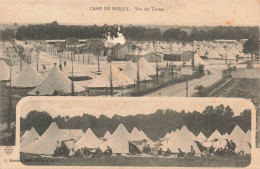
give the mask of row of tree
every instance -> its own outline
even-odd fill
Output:
[[[25,131],[33,127],[38,131],[41,136],[48,127],[54,120],[60,128],[81,129],[85,131],[90,127],[98,137],[102,137],[108,129],[112,133],[117,128],[118,124],[123,123],[130,133],[135,126],[140,130],[143,130],[151,139],[156,140],[164,136],[168,132],[178,129],[185,125],[197,136],[201,131],[208,137],[217,129],[222,135],[226,132],[231,133],[236,124],[238,125],[246,132],[251,129],[251,110],[245,110],[238,116],[234,116],[234,113],[230,106],[225,106],[221,104],[215,107],[211,106],[207,106],[202,112],[195,111],[186,113],[184,110],[180,112],[170,109],[163,110],[159,109],[154,113],[147,115],[141,114],[125,116],[114,115],[111,119],[105,115],[101,115],[98,117],[88,114],[84,114],[81,116],[75,116],[71,117],[67,116],[63,117],[59,116],[53,118],[46,112],[30,111],[25,118],[21,118],[21,131]]]
[[[107,32],[111,32],[115,38],[119,27],[120,32],[126,37],[126,39],[142,41],[152,41],[156,40],[175,41],[211,40],[220,39],[236,39],[234,40],[247,39],[252,38],[259,39],[259,28],[255,27],[229,26],[230,27],[225,26],[207,27],[207,29],[200,28],[194,27],[190,28],[192,33],[188,33],[180,28],[169,28],[164,31],[157,27],[134,26],[130,25],[129,26],[115,25],[107,25],[99,26],[95,25],[89,26],[63,25],[59,25],[57,21],[51,23],[31,25],[23,26],[19,26],[16,33],[16,39],[21,40],[35,40],[58,39],[64,39],[73,37],[83,39],[98,38],[102,38]]]

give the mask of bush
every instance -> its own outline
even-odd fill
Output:
[[[198,70],[199,73],[204,75],[204,65],[199,65]]]
[[[196,86],[193,88],[197,91],[196,92],[195,94],[199,97],[205,97],[206,95],[205,87],[202,85],[198,85],[200,86]]]

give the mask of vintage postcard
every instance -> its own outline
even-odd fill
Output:
[[[128,167],[132,166],[141,167],[251,167],[257,166],[257,162],[252,160],[256,155],[253,149],[254,129],[255,124],[252,120],[256,116],[254,105],[246,99],[231,98],[213,98],[149,97],[132,98],[128,97],[123,98],[117,97],[112,98],[76,97],[27,97],[18,102],[17,111],[21,118],[17,120],[17,129],[16,148],[12,155],[17,166],[35,167],[48,166],[113,166],[118,167],[123,166]],[[7,166],[12,162],[5,153],[3,166]]]
[[[260,0],[144,0],[39,0],[0,0],[0,149],[0,160],[3,154],[20,154],[16,159],[27,167],[32,165],[119,166],[139,166],[174,167],[178,166],[233,167],[253,167],[260,143],[260,63],[259,59],[260,33]],[[230,158],[235,161],[218,161],[219,165],[209,162],[218,160],[212,158],[202,165],[190,165],[199,161],[171,161],[179,152],[168,144],[176,144],[173,139],[168,143],[168,138],[175,138],[177,128],[180,132],[182,128],[192,133],[192,145],[194,141],[200,150],[191,156],[201,157],[205,149],[207,155],[212,144],[216,157],[215,149],[225,149],[224,145],[218,147],[209,139],[212,134],[226,136],[237,130],[246,135],[241,141],[251,149],[243,150],[242,159]],[[109,143],[103,144],[105,133],[112,135],[117,129],[129,134],[133,131],[142,139],[130,139],[126,141],[130,149],[117,153]],[[180,114],[173,121],[158,121],[154,120],[149,130],[134,117],[140,114],[150,117],[165,118],[156,116],[157,110],[164,114],[168,109]],[[109,150],[109,158],[101,162],[93,153],[97,147],[88,147],[85,141],[77,143],[86,133],[91,135],[102,152]],[[31,100],[49,97],[49,104],[28,100],[26,112],[17,109],[18,102],[29,96]],[[58,140],[59,145],[45,150],[50,152],[55,158],[42,158],[40,144],[51,144],[53,140]],[[205,111],[218,112],[225,117],[211,117],[207,123],[203,120]],[[45,134],[49,128],[61,131],[62,137],[57,134],[57,138],[49,139]],[[40,113],[46,112],[47,123],[43,120],[38,123],[28,123]],[[102,104],[108,104],[115,112],[109,116],[100,110]],[[129,106],[136,114],[129,114],[121,104],[131,100],[136,103]],[[201,100],[198,98],[205,98],[204,109],[195,109],[194,100]],[[145,99],[155,109],[140,113],[146,106],[140,106]],[[176,103],[164,102],[170,104],[162,108],[156,100],[173,99]],[[208,103],[213,98],[226,98],[226,104]],[[72,99],[65,104],[54,100],[62,97]],[[143,147],[150,149],[147,158],[143,158]],[[251,101],[256,111],[242,104]],[[65,144],[71,152],[59,153]],[[64,157],[78,156],[83,157],[71,161]],[[197,118],[192,122],[198,124],[190,125],[186,118]],[[224,154],[242,154],[229,149]],[[190,157],[190,146],[186,146],[188,151],[180,150]],[[206,139],[202,143],[197,139],[198,135]],[[93,104],[79,104],[90,99]],[[232,100],[236,98],[245,99],[240,103]],[[192,98],[185,103],[177,99]],[[123,121],[113,119],[117,113]],[[118,98],[118,104],[110,103],[110,101]],[[36,142],[34,148],[24,148]],[[80,114],[84,108],[87,118]],[[111,161],[110,156],[114,156],[119,160]],[[108,121],[99,122],[100,116]],[[69,141],[65,143],[64,140],[66,133]],[[143,136],[149,141],[143,144]],[[135,151],[129,162],[128,155],[133,153]],[[250,141],[243,142],[249,135]],[[182,114],[181,109],[191,117]],[[84,157],[94,157],[90,161]],[[168,148],[171,153],[165,156]],[[228,138],[227,147],[232,139]],[[142,118],[142,123],[146,124],[146,120]],[[66,114],[67,110],[71,110],[70,114]],[[142,130],[144,136],[138,134]],[[91,154],[85,155],[83,150]],[[48,163],[53,159],[56,163]],[[56,122],[50,124],[48,120]],[[127,154],[121,158],[120,154]],[[157,159],[158,152],[161,158]],[[78,149],[70,147],[75,145]],[[81,98],[77,104],[77,98]],[[212,106],[210,110],[205,108]]]

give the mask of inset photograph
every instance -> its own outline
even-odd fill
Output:
[[[251,113],[253,105],[248,101],[244,99],[218,98],[151,98],[118,98],[54,97],[31,97],[23,100],[20,106],[20,145],[20,159],[23,164],[35,166],[133,166],[182,167],[245,167],[249,165],[251,161]]]

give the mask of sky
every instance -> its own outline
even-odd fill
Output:
[[[111,117],[115,114],[122,116],[141,114],[150,114],[156,112],[157,109],[172,109],[178,111],[185,110],[186,112],[196,110],[200,112],[204,110],[206,106],[211,105],[215,107],[220,104],[229,105],[233,110],[235,115],[238,115],[246,109],[251,109],[252,111],[253,104],[248,101],[244,99],[220,98],[181,98],[167,97],[163,98],[149,97],[140,98],[114,97],[115,98],[107,97],[27,97],[20,102],[17,109],[20,113],[21,117],[25,118],[28,113],[33,110],[41,111],[45,111],[49,113],[53,118],[59,115],[64,116],[68,115],[70,117],[78,115],[87,114],[91,114],[98,117],[102,114]]]
[[[147,0],[78,0],[0,0],[0,23],[49,23],[53,21],[57,21],[61,24],[73,24],[90,25],[95,24],[102,25],[106,23],[109,24],[124,24],[159,25],[175,25],[209,26],[224,25],[228,26],[233,25],[258,26],[260,25],[259,17],[260,15],[260,0],[155,0],[151,1]],[[111,11],[90,10],[90,7],[117,7],[129,7],[130,11]],[[164,9],[164,11],[136,11],[134,7],[145,8],[155,7]]]

